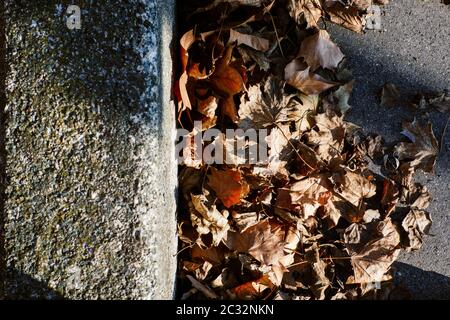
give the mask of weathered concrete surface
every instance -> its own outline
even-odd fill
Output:
[[[351,103],[353,108],[348,117],[352,121],[361,126],[368,132],[380,133],[389,141],[394,141],[400,138],[401,122],[413,120],[414,113],[402,108],[389,110],[379,105],[381,89],[385,82],[395,83],[403,90],[410,93],[425,91],[433,91],[450,90],[450,6],[445,6],[438,0],[392,0],[390,4],[382,8],[383,13],[382,20],[384,32],[372,31],[364,35],[359,35],[335,26],[328,26],[333,38],[348,57],[350,66],[356,79],[354,93]],[[435,175],[420,175],[419,180],[427,185],[434,198],[430,211],[434,222],[431,232],[434,236],[426,238],[422,250],[412,253],[403,254],[400,260],[406,264],[397,264],[398,279],[410,288],[416,298],[439,298],[450,299],[450,130],[447,130],[442,151],[438,158]],[[448,115],[433,113],[431,117],[436,135],[440,141]]]
[[[5,234],[3,262],[7,269],[4,281],[6,298],[141,299],[170,299],[173,295],[176,264],[176,235],[175,200],[176,170],[174,159],[174,109],[170,101],[170,87],[172,72],[170,49],[172,33],[173,0],[85,1],[32,1],[6,0],[7,71],[6,140],[5,152],[7,157],[4,221]],[[69,4],[78,4],[82,9],[82,30],[69,30],[65,24],[66,10]]]

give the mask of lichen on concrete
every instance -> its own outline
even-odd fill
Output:
[[[176,265],[175,188],[176,175],[172,152],[173,116],[167,87],[171,80],[170,56],[167,52],[170,40],[173,3],[169,1],[132,0],[128,1],[77,1],[82,10],[82,30],[69,30],[65,23],[67,1],[30,1],[6,0],[7,63],[6,150],[7,155],[5,207],[6,295],[10,298],[128,299],[171,298]]]

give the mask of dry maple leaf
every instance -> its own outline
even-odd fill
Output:
[[[304,64],[298,59],[295,59],[286,66],[285,71],[285,79],[289,85],[294,87],[304,93],[308,95],[320,94],[320,93],[337,85],[338,83],[333,82],[329,81],[314,73],[310,72],[310,67],[304,68]]]
[[[361,33],[364,28],[364,20],[360,15],[358,7],[346,7],[341,3],[337,1],[331,0],[333,1],[325,1],[324,8],[329,16],[330,21],[334,23],[356,32]]]
[[[272,265],[272,271],[268,273],[270,281],[274,284],[280,286],[283,280],[284,274],[290,270],[286,269],[294,263],[297,247],[300,242],[302,237],[301,232],[297,229],[293,228],[289,228],[285,231],[284,244],[284,254],[279,258],[278,262]],[[272,230],[274,227],[272,225]]]
[[[290,15],[294,18],[298,25],[299,24],[303,23],[302,18],[307,24],[307,28],[318,28],[318,20],[322,17],[323,13],[320,1],[316,0],[290,0],[288,7]]]
[[[415,184],[409,188],[404,188],[402,196],[402,201],[412,208],[421,209],[425,209],[429,207],[431,201],[431,197],[426,186],[423,186],[419,184]]]
[[[314,145],[316,153],[325,161],[329,161],[333,158],[339,156],[343,149],[345,134],[345,125],[342,118],[335,115],[333,115],[322,113],[314,117],[315,126],[313,130],[306,134],[308,143]]]
[[[288,95],[284,93],[284,82],[273,77],[269,77],[263,84],[250,87],[248,91],[248,100],[242,97],[239,113],[240,121],[239,126],[244,129],[254,128],[255,129],[260,129],[276,125],[281,122],[294,121],[305,118],[310,111],[310,107],[302,104],[295,99],[296,95]]]
[[[210,263],[214,266],[219,265],[223,262],[224,258],[224,253],[222,249],[217,247],[203,248],[198,245],[196,245],[192,247],[191,252],[191,256],[193,260],[200,259],[206,261]]]
[[[400,161],[406,160],[412,169],[421,169],[427,172],[433,172],[436,159],[439,149],[438,143],[434,135],[431,122],[429,122],[422,126],[416,118],[412,123],[405,122],[403,125],[403,129],[402,134],[406,136],[411,142],[409,143],[402,142],[396,146],[395,151]]]
[[[241,233],[229,231],[225,243],[229,249],[243,253],[248,253],[260,262],[268,266],[278,265],[281,258],[285,255],[284,251],[285,241],[285,232],[279,225],[272,226],[268,220],[264,220],[248,228]]]
[[[189,83],[189,77],[188,73],[186,69],[188,65],[189,57],[188,51],[190,47],[194,44],[197,39],[194,33],[193,29],[185,33],[180,40],[180,53],[182,65],[182,74],[178,82],[180,94],[184,107],[188,109],[192,109],[191,98],[192,89]]]
[[[205,235],[211,233],[213,237],[213,245],[218,246],[226,234],[229,229],[228,218],[229,213],[224,209],[221,213],[217,210],[215,205],[210,205],[205,195],[191,195],[192,201],[192,208],[190,209],[192,225],[196,227],[197,232],[201,235]]]
[[[224,206],[228,208],[241,202],[241,199],[245,197],[249,192],[249,187],[241,175],[241,171],[233,169],[228,169],[224,171],[211,168],[211,173],[208,177],[208,185],[215,191],[216,195],[222,202]]]
[[[230,31],[229,43],[232,44],[236,42],[239,45],[243,44],[260,51],[265,52],[270,49],[269,48],[270,44],[269,40],[256,36],[248,34],[241,33],[232,29]]]
[[[424,211],[425,210],[412,209],[403,220],[402,225],[404,229],[408,234],[408,238],[409,242],[406,248],[408,250],[417,250],[422,247],[423,239],[423,235],[428,235],[432,224],[432,221],[428,212]]]
[[[358,145],[357,147],[359,151],[361,154],[366,155],[373,160],[380,159],[382,158],[384,154],[383,139],[381,136],[377,135],[369,135],[371,136],[367,137],[363,143]]]
[[[356,283],[368,283],[381,282],[390,278],[388,273],[392,264],[397,258],[400,252],[399,246],[400,242],[400,235],[391,220],[388,218],[385,220],[374,224],[375,233],[367,243],[363,243],[358,246],[351,245],[347,245],[347,250],[351,257],[351,261],[354,271],[354,276],[349,278],[347,284]],[[361,232],[369,232],[364,230]]]
[[[315,175],[294,183],[289,189],[290,195],[290,199],[285,199],[293,205],[297,205],[301,208],[303,220],[304,219],[315,216],[317,211],[321,207],[323,207],[325,211],[323,215],[329,217],[336,224],[340,217],[340,213],[335,207],[333,202],[335,199],[329,189],[329,181],[325,175]]]
[[[289,125],[280,125],[272,129],[269,136],[266,137],[266,142],[269,149],[268,156],[268,163],[260,166],[255,166],[254,171],[255,174],[260,175],[267,177],[274,176],[280,176],[288,179],[289,173],[285,167],[286,167],[289,158],[293,151],[289,144],[289,141],[292,137],[289,127]]]
[[[320,67],[335,70],[344,57],[344,55],[339,48],[330,38],[330,36],[327,31],[321,30],[315,34],[304,39],[301,45],[300,50],[298,56],[304,58],[306,62],[310,67],[312,72]]]
[[[319,249],[316,243],[312,245],[306,252],[307,259],[309,260],[311,266],[312,284],[309,286],[314,295],[317,300],[325,300],[325,294],[326,290],[330,287],[331,283],[330,279],[327,277],[326,272],[327,264],[320,258]]]
[[[359,207],[364,199],[373,197],[376,193],[376,186],[369,180],[365,177],[357,173],[348,170],[341,173],[337,173],[333,174],[333,181],[338,184],[337,191],[342,197],[356,207]]]

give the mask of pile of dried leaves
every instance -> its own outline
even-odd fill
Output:
[[[390,147],[385,146],[380,135],[364,136],[357,126],[344,120],[353,83],[349,72],[343,66],[344,55],[323,27],[330,21],[358,32],[364,32],[365,11],[372,0],[195,0],[181,3],[185,32],[181,39],[181,75],[176,85],[176,93],[179,99],[179,123],[182,128],[193,129],[193,121],[202,121],[203,129],[217,128],[223,132],[228,128],[268,128],[269,163],[265,165],[205,165],[200,161],[187,161],[180,169],[179,222],[179,274],[183,299],[333,299],[392,298],[401,292],[391,284],[390,268],[401,250],[418,250],[432,223],[426,209],[431,199],[425,187],[415,183],[413,177],[416,169],[432,172],[439,148],[430,123],[414,122],[404,124],[405,141]],[[212,142],[225,148],[235,143],[222,136]],[[379,4],[388,1],[372,1]]]

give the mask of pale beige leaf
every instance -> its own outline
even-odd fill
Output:
[[[224,209],[221,213],[217,210],[215,205],[210,205],[207,199],[204,195],[191,195],[192,201],[192,206],[190,206],[191,220],[192,224],[200,235],[205,235],[211,233],[213,237],[213,245],[217,247],[225,236],[229,229],[228,218],[229,213]]]
[[[287,83],[304,93],[308,95],[320,94],[320,93],[337,85],[338,83],[333,82],[329,81],[314,73],[310,72],[310,66],[303,70],[303,64],[298,60],[300,59],[295,59],[285,67],[285,79]]]
[[[339,48],[330,38],[330,36],[326,30],[321,30],[313,35],[307,38],[302,42],[298,56],[304,58],[306,62],[310,67],[312,72],[320,67],[329,69],[333,70],[337,68],[337,67],[344,57],[344,55]]]
[[[239,113],[240,121],[239,126],[244,129],[260,129],[268,127],[272,127],[281,122],[294,121],[302,119],[308,113],[310,106],[304,105],[296,99],[297,95],[288,95],[284,93],[284,81],[277,79],[273,77],[269,77],[263,84],[250,87],[248,91],[248,100],[244,95],[242,98]]]
[[[189,94],[188,89],[188,85],[189,77],[186,71],[184,71],[179,80],[179,88],[184,108],[191,109],[192,109],[192,105],[191,103]]]
[[[343,119],[337,116],[324,113],[314,116],[314,127],[306,136],[309,144],[313,145],[315,150],[322,160],[329,161],[335,157],[339,156],[343,149],[345,136],[345,125]]]
[[[303,219],[307,219],[307,218],[315,215],[318,208],[322,206],[328,205],[331,198],[331,194],[329,190],[325,187],[328,183],[326,176],[322,175],[314,175],[300,181],[294,183],[290,188],[290,202],[295,205],[298,205],[301,209],[303,215]]]
[[[432,223],[429,213],[423,210],[412,209],[403,220],[402,225],[404,229],[408,234],[408,238],[409,242],[406,248],[409,250],[417,250],[422,247],[423,239],[423,235],[429,234]]]
[[[364,199],[373,197],[376,193],[376,186],[365,177],[357,173],[348,170],[343,173],[338,173],[333,176],[333,181],[339,184],[338,191],[341,196],[349,202],[356,207],[359,207],[361,203]]]
[[[368,283],[381,282],[389,278],[388,273],[392,264],[397,258],[400,252],[399,246],[400,242],[400,235],[392,222],[389,218],[374,225],[374,233],[371,238],[367,243],[363,243],[359,246],[347,245],[347,250],[351,257],[351,261],[354,271],[354,276],[348,279],[347,283]]]

